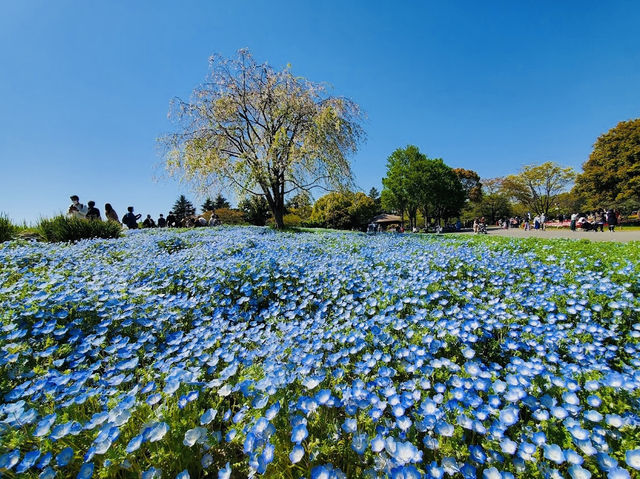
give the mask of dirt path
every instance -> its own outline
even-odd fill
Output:
[[[489,235],[519,238],[531,238],[533,237],[549,239],[557,238],[572,239],[587,239],[593,241],[614,241],[621,242],[640,241],[640,230],[628,230],[616,228],[616,232],[609,232],[606,228],[604,232],[586,232],[578,230],[574,232],[568,229],[556,228],[548,228],[543,231],[516,229],[511,228],[507,230],[498,228],[489,228],[488,233]]]

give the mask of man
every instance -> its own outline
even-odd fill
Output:
[[[99,209],[95,207],[95,202],[93,201],[89,201],[88,204],[88,209],[86,215],[86,219],[93,220],[101,220],[101,217]]]
[[[147,214],[147,216],[145,220],[143,222],[143,228],[155,228],[156,226],[155,221],[152,219],[150,214]]]
[[[157,222],[157,226],[163,228],[161,227],[166,227],[167,223],[167,221],[164,217],[163,214],[160,214],[158,219]]]
[[[85,219],[88,211],[88,207],[84,205],[79,202],[79,197],[76,195],[72,195],[70,198],[72,202],[68,209],[68,214],[69,216],[78,218]]]
[[[122,222],[130,229],[137,229],[138,225],[137,220],[142,216],[139,214],[135,215],[134,212],[133,214],[134,208],[131,206],[127,207],[128,213],[123,216]]]

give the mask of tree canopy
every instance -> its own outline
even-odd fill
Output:
[[[229,60],[215,55],[210,60],[210,74],[206,82],[196,88],[190,101],[173,100],[170,115],[178,125],[177,131],[161,139],[166,149],[165,159],[168,170],[204,189],[216,184],[237,190],[238,196],[254,195],[266,197],[277,227],[284,227],[285,196],[301,190],[307,191],[315,187],[330,189],[348,188],[352,183],[352,173],[348,156],[355,153],[364,135],[361,125],[362,115],[357,104],[347,98],[328,95],[325,86],[293,75],[288,67],[279,71],[267,64],[258,64],[247,50],[239,50],[237,58]]]
[[[583,165],[583,173],[578,176],[574,190],[577,194],[587,198],[589,207],[619,207],[623,204],[629,204],[631,210],[640,207],[640,118],[622,122],[598,138],[588,160]]]
[[[466,199],[475,202],[479,201],[482,195],[482,185],[479,174],[472,170],[461,168],[454,168],[453,170],[460,181],[465,194]]]
[[[518,174],[507,176],[502,182],[502,190],[509,196],[517,200],[537,214],[543,213],[548,216],[550,207],[554,199],[559,193],[563,192],[575,177],[574,171],[571,167],[564,168],[553,162],[546,162],[540,165],[530,165],[523,167]]]
[[[453,217],[458,215],[465,201],[465,193],[462,185],[456,173],[440,159],[430,159],[414,145],[410,145],[405,148],[396,149],[389,157],[387,161],[387,176],[383,179],[382,206],[396,212],[403,216],[406,211],[409,217],[410,226],[416,226],[418,210],[422,211],[426,223],[429,217],[433,217],[438,220]]]

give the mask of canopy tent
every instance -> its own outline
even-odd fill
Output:
[[[400,216],[387,214],[382,214],[377,216],[372,219],[372,223],[375,223],[383,225],[386,224],[400,224],[402,223],[402,219]]]

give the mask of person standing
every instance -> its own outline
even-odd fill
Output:
[[[89,201],[88,204],[88,209],[86,215],[86,219],[91,220],[101,220],[101,217],[99,209],[95,207],[95,202],[93,201]]]
[[[609,209],[606,214],[606,220],[608,224],[608,228],[610,232],[614,232],[616,226],[618,222],[618,220],[614,210],[613,209]]]
[[[70,198],[72,202],[68,209],[68,215],[75,218],[86,219],[86,217],[88,210],[87,206],[84,205],[79,202],[79,197],[76,195],[72,195]]]
[[[596,231],[597,231],[599,227],[601,233],[602,232],[603,232],[604,223],[607,222],[606,214],[604,210],[600,210],[596,215]]]
[[[137,220],[142,216],[139,214],[134,214],[134,207],[130,206],[128,208],[127,207],[128,213],[123,216],[123,218],[122,222],[130,229],[137,229],[138,225]]]
[[[542,213],[540,216],[540,229],[544,231],[546,227],[545,228],[546,217],[545,213]]]
[[[576,230],[576,224],[578,215],[577,213],[573,213],[570,218],[570,230],[575,232]]]
[[[120,223],[118,215],[112,207],[112,205],[106,202],[105,207],[105,215],[107,219],[107,221],[112,221],[118,223]]]

